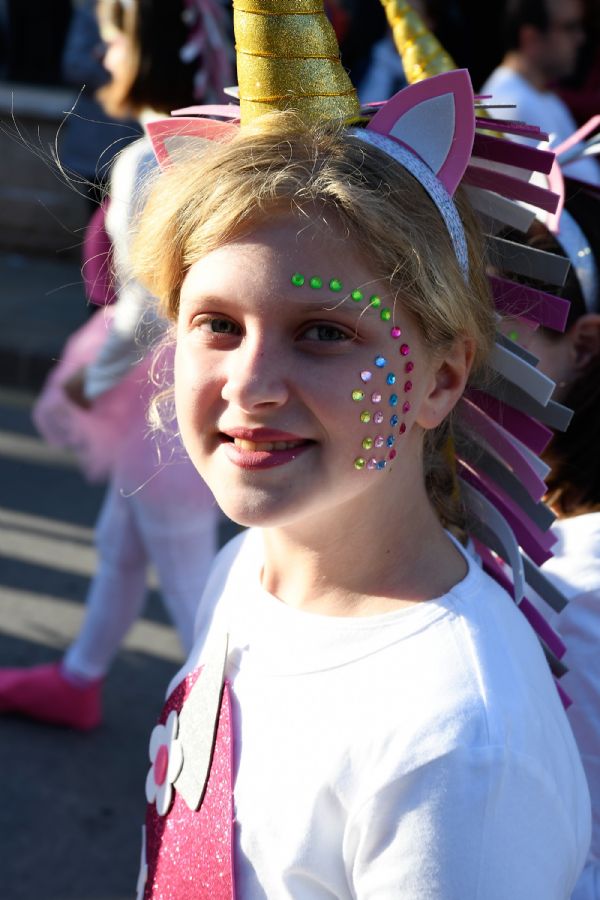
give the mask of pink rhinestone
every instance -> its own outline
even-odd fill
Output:
[[[361,380],[365,383],[371,380],[372,376],[371,372],[367,370],[360,372],[360,374]]]
[[[402,333],[401,329],[398,327],[392,327],[390,332],[392,338],[396,339],[400,337]]]
[[[405,382],[404,386],[404,390],[405,392],[409,392],[412,390],[413,386],[412,382],[409,380]]]
[[[408,361],[405,366],[405,371],[408,373],[412,372],[414,368],[414,362],[410,361]]]
[[[406,424],[402,422],[399,428],[399,434],[404,434],[406,431]]]
[[[381,435],[377,435],[374,441],[374,443],[375,447],[380,448],[384,443],[384,439]]]
[[[402,411],[403,413],[407,413],[410,411],[411,407],[410,403],[407,401],[405,401],[402,407]]]
[[[400,347],[400,354],[404,356],[408,355],[410,351],[409,345],[403,343]]]
[[[389,454],[388,457],[391,461],[392,460],[396,457],[397,453],[398,452],[394,449],[392,449]]]
[[[381,424],[383,420],[383,414],[380,410],[374,414],[373,419],[374,423],[379,424]]]
[[[371,401],[376,404],[380,403],[381,401],[381,394],[377,392],[374,392],[371,396]]]
[[[371,470],[375,469],[377,464],[377,460],[373,458],[372,458],[368,461],[367,465],[367,469]]]

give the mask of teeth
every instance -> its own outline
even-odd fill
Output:
[[[237,438],[234,438],[234,443],[239,449],[250,451],[266,451],[291,449],[300,445],[303,441],[287,441],[265,442],[259,443]]]

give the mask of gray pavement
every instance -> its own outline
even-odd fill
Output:
[[[79,262],[62,254],[51,256],[30,256],[14,252],[0,254],[0,385],[27,389],[35,391],[40,388],[47,373],[57,358],[68,336],[86,321],[89,313],[81,282]]]
[[[124,900],[135,896],[149,734],[157,717],[166,685],[182,659],[176,637],[166,619],[157,595],[153,592],[143,619],[133,629],[108,678],[105,691],[105,722],[95,733],[83,735],[6,716],[0,718],[0,900]],[[31,394],[0,388],[0,665],[25,665],[55,660],[78,629],[87,586],[95,564],[91,533],[103,492],[102,486],[86,486],[69,456],[49,449],[38,439],[30,422]]]

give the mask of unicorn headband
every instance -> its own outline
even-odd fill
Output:
[[[474,98],[468,72],[461,70],[449,72],[399,92],[381,108],[360,109],[355,90],[341,64],[335,35],[319,0],[234,0],[234,26],[236,39],[239,86],[239,107],[203,107],[180,112],[203,116],[218,115],[232,123],[244,125],[273,110],[294,107],[305,122],[344,121],[351,126],[368,117],[366,128],[351,127],[350,133],[386,152],[418,180],[438,209],[450,235],[461,271],[468,277],[467,249],[463,226],[452,198],[460,182],[472,185],[476,194],[491,190],[512,200],[525,200],[553,211],[557,202],[549,192],[497,171],[485,170],[470,159],[474,153],[486,166],[486,160],[503,162],[518,168],[539,166],[548,173],[554,156],[474,133],[482,126],[474,117]],[[224,138],[229,129],[212,129],[195,118],[179,118],[168,126],[159,124],[149,129],[160,161],[165,162],[172,147],[168,133],[179,143],[184,134],[205,140]],[[486,205],[497,212],[502,200],[488,200]],[[545,135],[533,127],[529,131],[540,140]]]
[[[490,253],[499,268],[519,274],[537,273],[541,280],[563,283],[569,264],[563,258],[502,239],[497,234],[508,225],[525,232],[535,217],[535,207],[554,214],[560,198],[546,187],[530,182],[532,172],[551,173],[555,154],[499,137],[513,134],[541,140],[548,138],[538,127],[487,117],[486,107],[475,99],[467,71],[453,69],[452,62],[412,11],[407,19],[405,0],[384,1],[395,36],[405,39],[411,63],[404,66],[412,83],[382,105],[361,108],[347,74],[342,67],[334,32],[324,13],[321,0],[233,0],[239,84],[239,105],[215,105],[178,110],[171,119],[150,123],[147,128],[159,163],[166,166],[181,146],[203,148],[207,141],[230,139],[238,130],[271,110],[293,108],[307,124],[331,121],[346,123],[349,135],[379,148],[413,175],[431,198],[446,225],[462,272],[468,278],[467,250],[463,226],[452,196],[462,183],[488,234]],[[471,519],[469,529],[491,574],[502,583],[503,575],[494,553],[510,564],[514,580],[509,589],[537,632],[556,678],[566,671],[560,660],[565,648],[524,596],[529,584],[557,611],[567,602],[536,567],[552,556],[553,537],[547,532],[555,516],[542,502],[548,468],[538,457],[552,437],[552,428],[565,429],[572,413],[551,399],[554,383],[537,369],[537,359],[508,338],[498,335],[491,363],[496,376],[485,392],[469,390],[457,406],[458,417],[469,430],[470,444],[457,459],[460,488]],[[500,313],[526,317],[529,327],[565,328],[569,304],[562,299],[505,278],[490,277],[493,298]],[[433,61],[441,73],[428,79],[428,63]]]

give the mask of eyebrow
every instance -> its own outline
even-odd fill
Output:
[[[308,298],[304,300],[298,294],[287,293],[281,297],[281,303],[293,297],[303,302],[298,303],[298,308],[310,312],[325,312],[350,311],[363,312],[359,305],[347,302],[351,299],[349,293],[340,297],[322,298],[316,299]],[[193,296],[183,297],[180,293],[180,305],[188,305],[201,302],[202,306],[209,307],[214,304],[217,308],[221,304],[229,304],[235,302],[225,296],[209,295],[200,298]]]

